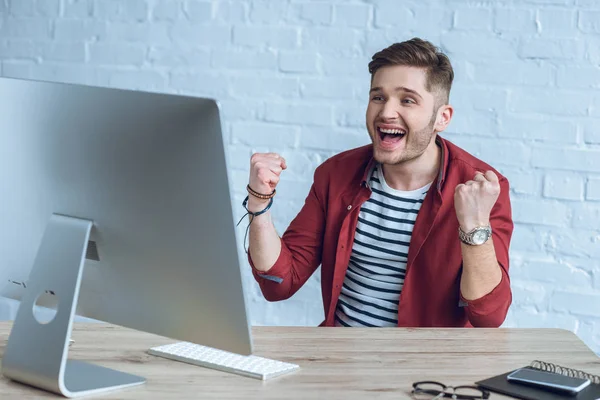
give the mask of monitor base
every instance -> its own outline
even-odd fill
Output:
[[[2,374],[10,379],[72,398],[101,393],[145,383],[145,378],[79,361],[68,360],[69,342],[80,288],[88,242],[93,222],[88,220],[53,214],[44,232],[15,321],[12,328],[2,361]],[[39,297],[46,294],[56,296],[57,309],[52,321],[39,321],[34,314],[34,308]]]

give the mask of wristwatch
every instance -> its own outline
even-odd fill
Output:
[[[468,232],[464,232],[459,225],[459,237],[462,242],[468,245],[476,246],[481,245],[487,242],[492,235],[492,230],[490,225],[484,226],[477,227]]]

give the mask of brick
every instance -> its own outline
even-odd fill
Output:
[[[493,13],[489,8],[473,7],[461,8],[455,10],[454,21],[454,28],[458,30],[476,30],[489,31],[493,25]]]
[[[129,0],[125,1],[117,0],[95,0],[93,8],[94,10],[93,15],[97,18],[113,21],[134,22],[144,22],[148,20],[149,12],[148,3],[144,0]]]
[[[397,29],[400,25],[404,31],[412,29],[415,25],[415,20],[412,12],[410,8],[404,6],[400,6],[396,1],[390,0],[378,2],[376,5],[374,12],[374,24],[376,28],[392,27]]]
[[[220,100],[229,98],[229,81],[223,78],[222,74],[216,73],[208,73],[172,72],[169,77],[169,86],[181,93],[191,94],[203,96],[215,97]]]
[[[323,71],[326,76],[341,77],[339,76],[350,77],[361,77],[366,82],[370,82],[370,75],[368,71],[368,65],[369,59],[366,57],[345,57],[323,54],[321,57],[321,64]]]
[[[166,86],[167,81],[165,76],[159,72],[147,70],[134,70],[120,71],[116,70],[111,72],[109,80],[109,86],[133,90],[156,91],[163,91]]]
[[[333,7],[331,4],[323,3],[302,3],[291,5],[290,13],[293,21],[307,22],[310,26],[321,25],[330,25],[333,17]]]
[[[38,50],[40,55],[43,60],[51,61],[70,62],[84,62],[86,58],[86,52],[84,43],[70,42],[72,43],[64,42],[46,42],[37,44]]]
[[[567,116],[587,116],[589,108],[593,101],[591,93],[585,93],[553,89],[555,90],[533,88],[521,89],[513,89],[509,97],[508,110],[519,114],[534,113]],[[555,101],[558,97],[562,100],[559,102]]]
[[[345,102],[355,96],[355,82],[349,79],[333,78],[326,78],[328,79],[318,78],[306,78],[301,80],[301,91],[302,97],[309,99],[324,99],[341,100]],[[366,111],[366,104],[362,107],[363,115]]]
[[[265,46],[283,49],[289,49],[298,47],[299,37],[297,28],[287,27],[265,26],[260,27],[252,26],[233,26],[233,43],[237,45],[257,47],[260,46]]]
[[[300,141],[300,146],[307,149],[324,150],[339,152],[358,147],[371,143],[369,137],[366,133],[358,134],[353,130],[345,128],[332,128],[310,127],[303,127],[301,132]]]
[[[55,21],[54,32],[54,39],[61,41],[71,41],[75,37],[77,41],[87,41],[107,36],[107,22],[103,21],[67,19],[60,19]]]
[[[600,33],[600,11],[588,11],[584,12],[579,12],[579,19],[578,23],[579,27],[583,32],[588,33],[592,33],[596,34]]]
[[[232,123],[232,135],[241,144],[250,146],[287,147],[295,147],[298,139],[300,128],[296,126],[284,125],[280,125],[269,123],[263,123],[257,122],[253,123],[247,122]]]
[[[337,125],[344,127],[359,127],[365,129],[366,119],[365,115],[366,111],[366,105],[347,102],[335,107],[335,121]],[[367,134],[366,130],[364,134]]]
[[[332,112],[332,106],[311,104],[295,104],[271,103],[266,106],[265,120],[272,122],[278,122],[288,124],[303,124],[307,126],[330,126],[333,121]],[[311,116],[309,120],[306,116]]]
[[[484,161],[493,165],[502,165],[522,167],[529,164],[531,148],[524,143],[515,142],[514,140],[506,141],[507,140],[488,139],[479,139],[482,143],[481,151],[479,157]]]
[[[585,89],[591,88],[596,89],[600,88],[600,69],[597,67],[573,66],[562,66],[557,71],[557,86],[562,88]]]
[[[540,27],[540,32],[544,37],[553,36],[573,36],[577,34],[577,10],[557,8],[538,9],[538,20]]]
[[[232,79],[232,93],[235,98],[246,98],[271,99],[274,97],[278,97],[285,99],[299,98],[300,92],[300,87],[298,79],[294,77],[271,77],[241,76],[237,76]]]
[[[226,146],[228,166],[230,169],[239,170],[249,173],[250,159],[252,155],[252,152],[250,148],[245,146],[235,145],[237,146]]]
[[[54,18],[59,16],[60,8],[60,0],[37,0],[35,4],[35,15],[46,17]],[[12,2],[15,3],[15,1]]]
[[[179,22],[172,27],[171,37],[173,41],[189,42],[203,46],[213,46],[216,48],[221,48],[229,44],[231,40],[231,28],[228,26],[208,26],[196,25],[189,23]]]
[[[541,180],[540,173],[528,171],[513,167],[503,167],[501,172],[509,181],[511,193],[523,195],[531,195],[536,196],[541,193]]]
[[[0,57],[14,60],[17,59],[23,59],[36,60],[38,56],[38,46],[32,41],[24,39],[17,39],[13,40],[9,40],[0,42]]]
[[[334,4],[333,21],[333,25],[343,27],[366,28],[373,13],[373,9],[372,5],[366,4]]]
[[[574,331],[578,325],[578,319],[571,315],[560,314],[544,312],[540,312],[529,310],[511,308],[508,316],[507,314],[506,323],[501,327],[528,328],[538,328],[561,329],[572,331]]]
[[[496,122],[495,114],[492,112],[472,112],[468,113],[459,113],[455,114],[448,128],[449,131],[464,134],[471,134],[483,136],[496,136],[498,133],[498,126]]]
[[[513,62],[475,62],[472,67],[474,81],[479,84],[511,85],[528,86],[546,86],[550,85],[554,82],[555,68],[552,64],[544,63],[539,64],[526,60],[517,63]]]
[[[252,99],[248,100],[242,99],[230,99],[224,98],[219,100],[221,113],[224,120],[237,121],[243,120],[246,121],[259,119],[263,113],[263,104]]]
[[[183,67],[202,68],[209,68],[211,56],[210,50],[206,49],[174,44],[171,46],[162,46],[152,47],[148,53],[148,61],[154,65],[164,67],[170,67],[179,68]]]
[[[446,31],[451,29],[454,22],[454,14],[452,9],[443,5],[439,6],[432,5],[427,2],[420,3],[417,3],[411,6],[411,11],[414,15],[414,20],[417,21],[419,26],[415,27],[417,33],[420,27],[425,26],[435,27],[434,31]],[[436,44],[440,43],[438,39],[434,40],[432,35],[422,36]]]
[[[574,213],[572,226],[575,228],[582,229],[597,230],[600,226],[600,205],[596,204],[591,204],[582,203],[573,205],[573,209]]]
[[[94,4],[93,0],[63,0],[63,16],[67,18],[89,18],[93,16],[94,8]]]
[[[31,62],[23,61],[14,61],[16,60],[6,61],[6,60],[2,62],[2,76],[4,77],[26,79],[31,79]]]
[[[141,43],[147,45],[166,45],[171,44],[170,31],[170,24],[161,22],[150,23],[109,22],[107,28],[106,34],[100,37],[100,41],[106,41],[133,42]],[[186,40],[193,41],[198,45],[202,45],[202,40],[192,34],[192,32],[187,32],[190,34]],[[177,28],[183,24],[179,23],[173,27],[173,32],[178,32]],[[215,34],[217,35],[221,32],[215,27]]]
[[[461,110],[461,113],[470,113],[470,109],[478,111],[484,111],[507,110],[508,93],[507,89],[487,86],[474,86],[466,84],[461,84],[453,87],[450,96],[450,103],[454,106],[456,110]],[[453,120],[460,114],[455,113]]]
[[[548,306],[548,297],[547,295],[546,286],[540,283],[533,281],[526,281],[520,280],[511,282],[511,287],[513,295],[513,302],[522,306],[534,306],[539,310],[545,310]]]
[[[505,33],[532,34],[537,33],[536,19],[534,11],[529,9],[518,9],[511,7],[507,9],[500,8],[495,10],[494,17],[494,29],[496,32]]]
[[[539,227],[533,227],[528,225],[524,225],[519,223],[515,223],[515,226],[511,240],[510,247],[511,252],[540,252],[544,246],[543,234],[541,236]],[[513,183],[509,177],[509,183]]]
[[[154,4],[151,10],[151,19],[154,21],[176,21],[182,18],[183,14],[183,1],[179,0],[161,0]]]
[[[186,0],[184,10],[186,16],[188,20],[194,23],[198,23],[207,22],[211,20],[213,15],[213,3],[209,1]]]
[[[333,28],[323,28],[317,27],[301,31],[301,38],[302,48],[307,51],[317,51],[326,53],[329,55],[352,55],[360,53],[364,32],[355,29]]]
[[[552,310],[562,312],[568,312],[577,315],[584,315],[596,317],[600,317],[600,298],[600,294],[582,292],[573,290],[575,291],[555,291],[551,299],[551,304]]]
[[[227,24],[243,22],[247,22],[249,17],[248,18],[249,10],[248,3],[244,2],[240,2],[236,0],[230,1],[220,1],[214,4],[214,17],[215,21],[229,23]]]
[[[600,95],[596,90],[596,93],[591,106],[590,109],[590,116],[600,118]],[[597,137],[598,133],[594,133],[594,137]]]
[[[577,201],[583,200],[584,192],[584,179],[582,175],[570,172],[548,171],[544,179],[544,189],[543,193],[544,197],[557,199]]]
[[[249,51],[245,50],[241,51],[235,51],[213,50],[211,65],[216,68],[246,69],[263,70],[277,70],[277,56],[272,52],[265,52],[258,54],[254,51]]]
[[[8,1],[8,8],[10,15],[21,17],[30,17],[35,16],[35,3],[32,1],[13,1]]]
[[[590,258],[597,260],[600,256],[600,233],[586,230],[574,230],[563,227],[562,228],[549,232],[545,246],[547,251],[560,255],[564,255],[584,259]]]
[[[459,58],[469,60],[479,61],[484,57],[491,59],[501,59],[504,61],[512,59],[516,59],[517,55],[515,46],[510,42],[493,36],[481,35],[473,35],[467,32],[450,32],[441,36],[441,42],[443,47],[451,58]],[[470,46],[464,46],[464,43],[470,43]]]
[[[556,38],[552,39],[540,38],[534,39],[523,39],[519,48],[519,56],[526,59],[542,59],[565,60],[575,60],[583,58],[584,52],[584,47],[581,41],[576,39],[570,39]]]
[[[563,170],[590,172],[600,172],[600,163],[597,162],[600,157],[600,150],[586,149],[570,149],[566,148],[560,149],[543,147],[535,147],[532,151],[531,165],[535,167],[548,168],[553,168]]]
[[[590,177],[587,182],[586,191],[586,200],[589,200],[600,201],[600,177]]]
[[[276,25],[285,20],[287,16],[288,6],[287,2],[274,2],[270,0],[254,0],[251,4],[249,15],[250,22],[255,23],[272,24]]]
[[[551,119],[547,116],[516,116],[511,114],[509,115],[502,115],[499,117],[500,131],[500,136],[505,137],[515,138],[515,140],[533,140],[538,142],[547,143],[576,144],[578,139],[578,131],[577,126],[574,122],[562,120],[555,120]]]
[[[317,73],[318,56],[313,53],[282,52],[279,52],[279,69],[284,72],[307,73]]]
[[[94,43],[88,45],[90,59],[90,63],[101,65],[126,65],[141,66],[145,60],[147,51],[146,47],[138,44]]]
[[[51,32],[49,20],[45,18],[15,18],[7,18],[1,26],[0,24],[0,37],[5,38],[21,38],[30,40],[45,39],[51,39]]]
[[[535,260],[527,261],[520,267],[511,269],[512,278],[528,280],[533,280],[553,284],[560,284],[562,288],[570,286],[582,289],[587,288],[591,288],[591,275],[587,272],[566,263],[560,263],[550,259]]]
[[[567,226],[569,222],[569,207],[559,201],[543,200],[534,200],[517,198],[511,200],[513,211],[513,220],[519,223],[537,225],[555,226],[562,227]]]
[[[29,67],[29,78],[35,80],[49,81],[70,83],[83,84],[102,84],[107,82],[100,79],[100,72],[93,67],[84,65],[70,65],[45,63],[43,64],[34,64]]]

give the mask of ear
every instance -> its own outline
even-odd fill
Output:
[[[445,130],[449,124],[452,118],[453,114],[453,108],[451,105],[447,104],[443,105],[438,109],[435,124],[433,129],[437,132],[441,132]]]

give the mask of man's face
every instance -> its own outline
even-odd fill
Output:
[[[425,152],[429,145],[434,146],[435,126],[437,111],[435,107],[436,100],[433,93],[426,91],[426,74],[424,69],[414,67],[394,65],[378,69],[372,79],[369,101],[366,114],[366,123],[369,134],[373,143],[374,157],[378,162],[385,164],[401,164],[419,157]]]

